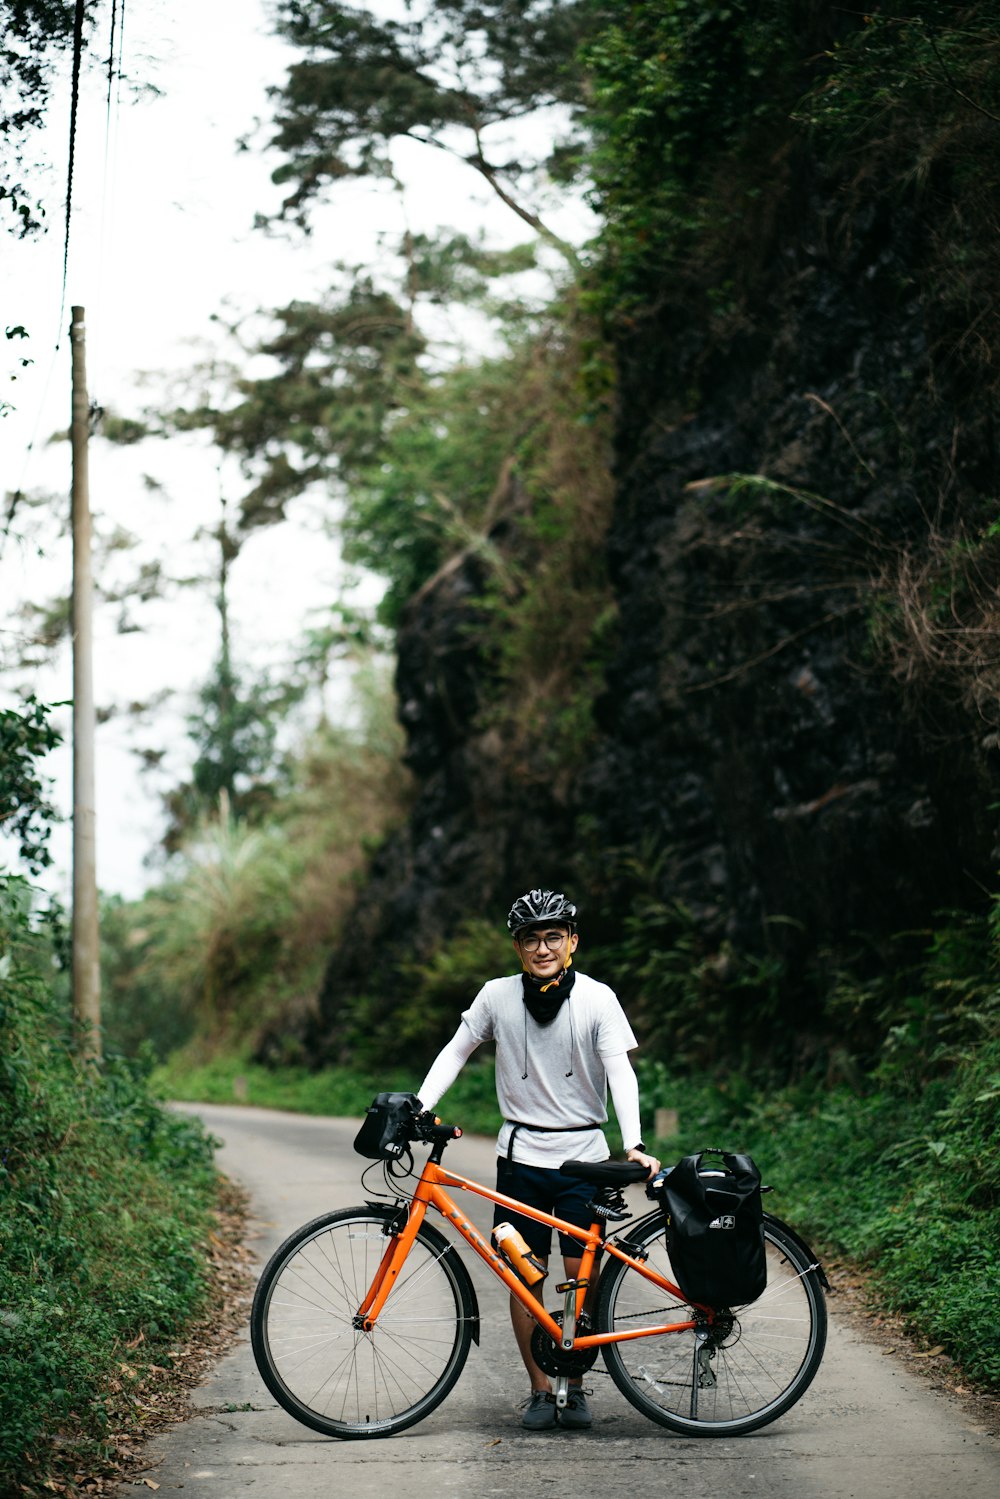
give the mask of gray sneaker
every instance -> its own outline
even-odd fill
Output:
[[[524,1410],[521,1423],[524,1428],[537,1431],[551,1429],[556,1426],[556,1412],[555,1397],[548,1391],[537,1390],[532,1392]]]
[[[559,1422],[560,1426],[567,1429],[576,1430],[589,1429],[592,1424],[592,1415],[588,1406],[586,1396],[582,1389],[575,1387],[571,1387],[568,1392],[566,1405],[559,1413]]]

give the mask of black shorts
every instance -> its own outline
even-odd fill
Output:
[[[563,1175],[556,1169],[536,1167],[499,1157],[497,1173],[497,1190],[530,1206],[552,1214],[567,1222],[589,1229],[596,1219],[589,1205],[595,1189],[592,1184]],[[547,1258],[551,1249],[551,1227],[497,1204],[494,1213],[494,1226],[502,1222],[510,1222],[519,1230],[534,1253]],[[579,1257],[584,1247],[578,1240],[559,1232],[561,1254],[572,1258]]]

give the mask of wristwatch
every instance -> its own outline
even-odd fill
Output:
[[[644,1154],[647,1154],[647,1148],[645,1144],[642,1140],[639,1140],[631,1149],[638,1151]]]

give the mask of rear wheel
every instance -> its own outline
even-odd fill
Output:
[[[770,1423],[789,1409],[806,1391],[820,1365],[826,1341],[827,1317],[820,1275],[798,1240],[783,1226],[765,1216],[767,1288],[756,1302],[721,1313],[695,1330],[604,1346],[604,1357],[611,1376],[627,1399],[648,1418],[686,1435],[725,1436],[749,1432]],[[628,1331],[691,1317],[691,1308],[664,1293],[620,1261],[610,1257],[598,1289],[597,1324],[600,1331]],[[645,1252],[648,1266],[673,1281],[660,1214],[638,1223],[627,1235],[628,1243]]]
[[[374,1328],[366,1333],[352,1322],[379,1266],[400,1214],[390,1207],[367,1206],[328,1214],[298,1229],[272,1256],[258,1283],[251,1315],[251,1344],[262,1379],[282,1407],[303,1424],[328,1435],[346,1438],[384,1437],[411,1426],[433,1411],[453,1388],[467,1358],[477,1318],[475,1296],[468,1273],[447,1240],[431,1226],[423,1224]]]

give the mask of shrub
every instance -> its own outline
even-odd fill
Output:
[[[195,1123],[167,1114],[150,1097],[140,1073],[123,1063],[111,1061],[103,1071],[75,1059],[66,1007],[47,978],[54,964],[50,930],[31,918],[24,883],[8,879],[0,885],[0,945],[4,950],[0,1021],[0,1387],[0,1490],[23,1480],[29,1469],[41,1492],[53,1472],[87,1466],[107,1445],[114,1390],[121,1388],[123,1362],[136,1371],[168,1357],[168,1345],[202,1301],[206,1283],[203,1242],[215,1193],[211,1143]]]
[[[988,1388],[1000,1388],[1000,1332],[993,1291],[1000,1268],[1000,1172],[997,1165],[997,1101],[1000,1097],[1000,1037],[956,1060],[950,1073],[915,1089],[892,1060],[873,1070],[860,1089],[842,1086],[830,1091],[815,1081],[765,1092],[737,1075],[711,1086],[672,1076],[658,1063],[641,1064],[643,1110],[667,1105],[679,1110],[680,1139],[668,1142],[663,1154],[684,1153],[718,1142],[753,1153],[775,1194],[766,1205],[817,1241],[826,1252],[846,1256],[869,1272],[871,1305],[902,1313],[912,1331],[949,1352],[969,1378]]]

